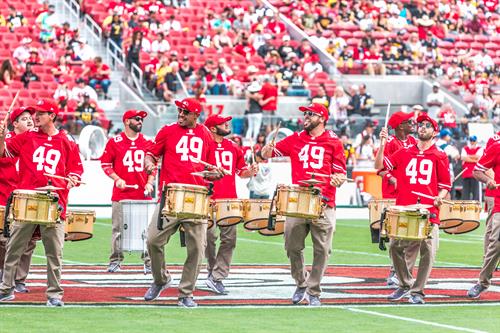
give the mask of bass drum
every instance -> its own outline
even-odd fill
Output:
[[[79,137],[78,142],[80,152],[85,160],[94,160],[99,159],[102,155],[106,146],[107,138],[106,134],[102,128],[97,126],[91,125],[86,125],[82,130]]]

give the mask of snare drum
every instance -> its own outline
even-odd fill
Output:
[[[480,226],[480,219],[481,205],[479,201],[467,200],[461,201],[454,201],[453,207],[460,211],[460,215],[461,223],[452,227],[450,226],[443,228],[445,233],[452,234],[461,234],[465,233],[470,232],[476,229]],[[440,209],[440,219],[441,217],[441,212],[445,206],[444,202]]]
[[[218,226],[223,227],[235,225],[243,222],[243,201],[236,199],[219,199],[211,202],[212,215]]]
[[[384,222],[384,228],[390,238],[405,240],[422,240],[427,238],[431,232],[431,228],[429,220],[429,210],[422,208],[410,208],[403,206],[393,206],[388,208],[386,215],[386,219]]]
[[[4,225],[5,213],[5,208],[4,206],[0,206],[0,233],[3,232]]]
[[[243,201],[244,207],[244,212],[243,216],[244,222],[244,227],[248,230],[260,230],[267,227],[268,220],[271,206],[271,199],[249,199]]]
[[[395,199],[382,199],[380,200],[372,200],[368,202],[370,224],[371,228],[376,229],[380,229],[381,215],[384,209],[395,205]]]
[[[95,211],[85,210],[68,210],[66,215],[65,232],[65,241],[79,241],[88,239],[92,238],[93,234],[93,226],[95,222],[96,218]]]
[[[278,215],[310,219],[318,219],[321,214],[321,198],[319,194],[320,193],[319,189],[312,188],[295,185],[284,185],[280,184],[277,188],[276,209]]]
[[[266,236],[274,236],[283,234],[284,232],[285,218],[280,216],[278,216],[276,221],[275,224],[275,230],[268,230],[267,227],[267,222],[265,227],[259,230],[258,229],[259,234]]]
[[[156,207],[156,202],[149,200],[124,200],[120,202],[122,209],[122,225],[120,226],[121,240],[121,250],[130,252],[133,251],[137,251],[146,252],[146,238],[148,225],[151,220]]]
[[[167,185],[165,205],[162,211],[162,216],[173,217],[179,219],[206,219],[208,215],[209,202],[207,198],[208,196],[208,192],[207,187],[187,184],[171,183]]]
[[[439,229],[444,229],[457,227],[463,223],[462,216],[462,208],[461,201],[452,201],[452,204],[448,203],[444,203],[440,206],[439,215],[440,224]]]
[[[57,194],[39,191],[29,190],[15,190],[13,195],[12,210],[13,220],[17,222],[38,224],[45,225],[51,225],[56,223],[59,221],[60,213],[58,206],[58,198]]]

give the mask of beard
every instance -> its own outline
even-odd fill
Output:
[[[308,125],[306,122],[304,125],[304,129],[309,132],[313,130],[320,124],[320,120],[319,119],[316,121],[309,120]]]
[[[216,127],[216,134],[220,136],[226,136],[230,134],[231,132],[231,130],[226,130]]]
[[[140,133],[142,129],[142,124],[129,124],[130,129],[137,133]]]
[[[432,140],[434,134],[432,133],[426,134],[418,133],[418,139],[421,141],[428,141]]]

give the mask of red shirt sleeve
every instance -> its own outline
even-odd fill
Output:
[[[235,144],[233,144],[233,145],[235,152],[235,157],[236,161],[235,166],[236,172],[238,175],[244,170],[248,169],[248,167],[245,161],[243,151]]]
[[[18,156],[27,137],[27,132],[20,134],[12,137],[8,140],[5,141],[5,149],[6,147],[4,154],[6,157],[13,157]]]
[[[100,159],[101,163],[101,167],[106,175],[109,176],[114,172],[113,166],[114,156],[114,147],[113,140],[115,139],[110,139],[107,143],[103,154]]]
[[[438,152],[437,167],[436,165],[437,171],[437,175],[438,189],[440,190],[445,189],[443,190],[451,191],[451,182],[448,157],[443,153],[442,152]]]
[[[338,140],[338,139],[334,141],[334,147],[332,165],[332,169],[333,173],[337,173],[346,174],[346,160],[344,152],[343,145],[340,140]]]
[[[482,156],[476,164],[474,171],[475,170],[482,171],[484,172],[494,167],[496,163],[496,160],[499,149],[498,151],[499,146],[500,147],[499,143],[493,143],[492,145],[488,146]]]
[[[165,126],[159,131],[154,140],[147,153],[149,155],[151,155],[157,158],[163,155],[167,138],[168,137],[167,133],[168,129],[168,126]]]
[[[77,144],[71,141],[69,141],[70,147],[69,151],[68,164],[68,176],[74,176],[78,178],[79,179],[81,179],[81,175],[83,174],[83,165],[80,157],[79,150]]]
[[[291,148],[294,146],[293,143],[298,134],[294,132],[294,134],[288,137],[287,137],[280,141],[276,143],[272,156],[272,157],[289,156],[291,152]]]

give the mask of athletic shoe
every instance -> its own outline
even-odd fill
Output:
[[[467,293],[467,296],[470,298],[475,298],[473,299],[479,298],[481,293],[489,288],[485,287],[478,283],[479,284],[474,285]]]
[[[208,287],[214,292],[218,294],[226,294],[225,287],[222,282],[223,281],[215,281],[212,275],[211,275],[207,278],[206,283],[207,287]]]
[[[162,291],[170,286],[171,282],[171,277],[166,284],[162,285],[157,285],[153,283],[152,283],[150,287],[147,291],[144,297],[145,301],[152,301],[156,299],[160,296],[161,291]]]
[[[148,265],[145,264],[143,269],[144,273],[144,275],[151,274],[151,267],[152,266]]]
[[[28,293],[29,291],[29,289],[27,289],[24,283],[16,283],[15,288],[14,287],[15,292],[22,293]]]
[[[297,287],[292,297],[292,303],[294,304],[298,304],[303,301],[306,297],[306,287]]]
[[[108,272],[112,273],[120,271],[121,267],[121,264],[118,262],[114,262],[109,264],[107,271]]]
[[[189,308],[193,308],[198,306],[196,302],[194,301],[193,297],[180,297],[178,300],[178,306],[183,307]]]
[[[0,302],[2,302],[11,301],[15,299],[15,296],[13,292],[9,292],[9,293],[0,294]]]
[[[399,281],[397,276],[395,272],[393,271],[391,271],[389,277],[387,279],[387,286],[396,286],[396,288],[399,284]]]
[[[46,304],[49,307],[62,307],[64,306],[64,302],[60,299],[56,298],[49,298]]]
[[[397,288],[393,293],[388,296],[388,300],[391,301],[396,301],[401,299],[406,296],[408,296],[409,290],[401,289],[403,288]]]
[[[309,306],[321,306],[321,302],[319,296],[309,295],[311,294],[306,293],[307,296],[306,297],[308,301]]]
[[[409,303],[414,304],[425,304],[424,297],[422,295],[418,294],[413,294],[415,295],[411,295],[409,299]]]

